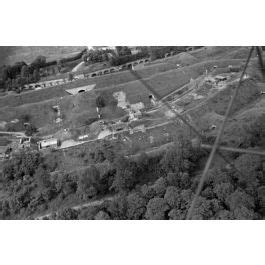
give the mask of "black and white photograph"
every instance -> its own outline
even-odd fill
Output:
[[[128,1],[114,0],[61,2],[57,0],[37,1],[30,0],[18,1],[1,2],[0,69],[0,234],[1,264],[41,264],[102,264],[106,265],[165,264],[221,264],[262,264],[265,211],[265,39],[263,35],[263,3],[258,0],[247,3],[226,0],[219,2],[206,0],[183,2],[170,0],[158,1]]]
[[[264,171],[265,115],[263,109],[265,102],[265,72],[263,46],[244,47],[222,46],[61,46],[2,46],[0,50],[4,62],[1,66],[0,122],[1,164],[1,196],[0,219],[99,220],[204,220],[263,219],[265,215],[265,178]]]

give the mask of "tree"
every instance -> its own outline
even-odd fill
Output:
[[[9,78],[10,80],[10,71],[11,67],[9,66],[5,66],[2,73],[2,78],[4,82],[8,80]]]
[[[230,183],[219,183],[221,184],[217,184],[214,188],[214,193],[215,193],[217,198],[222,202],[225,202],[230,195],[234,192],[234,188],[232,184]]]
[[[206,180],[205,182],[205,186],[210,186],[214,188],[217,185],[221,183],[229,183],[233,184],[234,180],[234,172],[230,170],[228,170],[222,167],[223,168],[217,167],[212,168],[214,169],[210,169]]]
[[[31,64],[31,67],[35,68],[33,69],[38,69],[38,70],[46,65],[46,57],[41,55],[40,55],[37,57],[36,58]]]
[[[41,166],[39,166],[36,171],[34,175],[35,178],[37,182],[37,184],[40,190],[43,190],[50,187],[51,185],[50,176],[48,172]]]
[[[122,56],[131,55],[131,50],[126,46],[116,46],[116,50],[119,56]]]
[[[166,192],[164,196],[164,198],[168,205],[172,208],[179,208],[181,203],[180,191],[174,186],[169,186],[168,188],[167,186]]]
[[[117,102],[118,103],[116,99],[115,99],[111,93],[105,91],[103,92],[102,92],[97,96],[96,101],[96,105],[98,108],[102,108],[106,106],[110,106],[113,107],[117,106]]]
[[[27,84],[29,80],[29,69],[27,65],[23,65],[21,69],[21,78],[24,78],[26,81]]]
[[[96,101],[96,105],[98,108],[102,108],[106,106],[105,100],[103,96],[102,95],[98,95],[100,96],[97,96]]]
[[[67,209],[60,210],[57,214],[56,219],[59,220],[76,220],[78,216],[78,211],[71,208],[65,208]]]
[[[179,174],[177,173],[173,173],[171,172],[167,174],[166,179],[167,182],[169,186],[179,186]]]
[[[100,211],[95,215],[94,219],[97,220],[110,220],[110,218],[109,214],[104,211]]]
[[[132,193],[127,196],[127,218],[129,219],[136,220],[143,219],[144,214],[146,210],[146,200],[139,194],[135,192],[136,193]]]
[[[214,211],[213,213],[212,208],[211,201],[204,198],[200,196],[199,196],[196,202],[191,218],[194,220],[198,220],[209,219],[214,216]]]
[[[166,180],[162,177],[160,177],[152,186],[152,187],[154,190],[156,194],[156,196],[160,197],[164,196],[165,192],[166,192],[167,184]]]
[[[141,187],[141,192],[143,197],[147,200],[149,201],[150,199],[154,198],[156,194],[155,190],[151,187],[145,184]]]
[[[62,198],[69,196],[68,195],[76,193],[77,189],[77,182],[75,178],[68,174],[65,174],[61,173],[57,175],[53,178],[53,185],[56,192],[58,195],[59,193]]]
[[[237,207],[239,207],[243,206],[251,210],[254,209],[255,205],[255,203],[253,197],[252,197],[243,191],[238,189],[230,195],[227,199],[227,203],[230,209],[230,210],[234,211]]]
[[[25,128],[25,135],[27,136],[31,136],[35,133],[39,131],[37,129],[34,125],[30,124],[27,124]]]
[[[33,151],[31,152],[21,152],[18,156],[19,161],[20,159],[20,164],[18,161],[19,169],[21,170],[19,170],[22,174],[22,176],[27,175],[33,176],[36,170],[39,166],[41,162],[41,156],[39,152]]]
[[[240,184],[251,185],[257,186],[258,176],[259,176],[258,172],[262,170],[262,161],[260,156],[257,156],[248,154],[244,154],[240,156],[235,160],[235,167],[240,169],[240,171],[244,173],[240,175],[237,171],[235,174]]]
[[[87,58],[88,60],[88,55],[87,54],[83,54],[82,56],[82,60],[83,62],[87,62],[88,61]]]
[[[115,159],[114,164],[116,168],[116,175],[112,184],[111,189],[113,189],[118,192],[131,190],[137,182],[138,181],[137,176],[137,166],[135,162],[130,162],[127,158],[120,156]]]
[[[14,165],[13,160],[7,160],[9,161],[5,161],[3,167],[3,173],[1,175],[1,182],[7,183],[9,181],[14,179]]]
[[[169,207],[164,198],[155,197],[149,201],[147,205],[146,218],[152,220],[162,220],[166,219],[166,213],[169,209]]]
[[[148,164],[149,160],[148,156],[145,152],[141,152],[138,158],[137,157],[137,161],[138,167],[142,170],[140,171],[145,172],[148,167],[149,163]]]
[[[115,143],[108,141],[103,141],[103,142],[100,147],[101,150],[104,157],[105,160],[106,158],[109,162],[113,163],[117,154],[118,150],[117,149],[117,145],[115,145]]]
[[[265,114],[261,114],[257,119],[250,123],[249,127],[245,127],[247,128],[247,132],[250,136],[251,140],[251,144],[254,146],[264,146],[265,144]]]
[[[78,190],[81,195],[82,196],[93,197],[97,194],[100,187],[100,174],[98,170],[95,166],[92,166],[86,170],[85,171],[80,177],[78,183]]]
[[[95,207],[91,206],[91,207],[80,209],[80,211],[78,217],[79,220],[94,220],[96,215],[98,214],[100,210],[99,211],[99,207]],[[101,220],[100,218],[99,220]],[[102,218],[102,215],[101,216]]]
[[[171,210],[168,214],[169,218],[172,220],[184,220],[185,218],[185,212],[182,210],[178,208],[175,208]]]
[[[71,72],[69,72],[68,75],[68,81],[72,81],[74,77],[73,73]]]
[[[33,78],[34,82],[38,82],[40,80],[40,76],[39,71],[38,69],[34,69],[33,76]]]
[[[240,206],[236,208],[235,208],[234,212],[233,210],[234,219],[239,220],[251,220],[255,219],[256,216],[254,211],[244,206]]]
[[[108,203],[108,205],[107,209],[111,217],[111,219],[121,220],[125,220],[126,219],[127,205],[127,200],[125,195],[124,194],[120,194],[119,196],[114,198],[113,200]]]
[[[227,210],[219,210],[221,211],[217,212],[214,218],[214,219],[219,220],[233,220],[234,218],[233,213]]]
[[[105,97],[104,99],[103,95],[98,95],[96,99],[96,106],[99,108],[104,108],[106,106]]]
[[[161,161],[161,165],[167,173],[174,172],[172,173],[183,172],[189,172],[194,168],[195,164],[195,163],[199,157],[199,154],[197,150],[193,149],[193,148],[190,141],[182,137],[180,137],[174,144],[174,146],[167,150],[167,151]]]
[[[7,200],[3,200],[1,201],[0,202],[0,219],[3,220],[7,219],[10,216],[11,212],[10,206]]]
[[[194,196],[194,195],[191,189],[185,189],[187,190],[182,190],[180,194],[181,198],[181,209],[186,210],[188,210],[190,206],[192,200]]]
[[[21,86],[22,88],[27,82],[26,78],[19,77],[18,79],[17,77],[17,82],[20,87],[21,90]]]

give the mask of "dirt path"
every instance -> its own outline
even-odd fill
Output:
[[[74,206],[68,208],[70,208],[75,210],[79,210],[84,208],[97,206],[101,205],[104,201],[108,200],[110,201],[114,200],[117,196],[118,195],[113,195],[111,196],[107,196],[98,200],[91,201],[89,202],[78,204]],[[33,219],[37,220],[41,220],[45,218],[49,218],[53,213],[58,213],[58,211],[54,211],[56,212],[50,212],[44,215],[39,216]]]
[[[9,135],[13,135],[21,137],[26,137],[26,136],[24,132],[14,132],[0,131],[0,134]]]
[[[84,64],[83,60],[82,62],[81,62],[72,69],[72,72],[77,72]]]

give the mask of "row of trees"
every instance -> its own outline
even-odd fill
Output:
[[[84,62],[97,63],[102,62],[109,61],[110,57],[109,58],[109,54],[112,54],[112,50],[89,50],[87,53],[82,56],[82,58]]]
[[[61,211],[52,218],[67,219],[65,212],[69,211],[73,213],[74,219],[139,219],[162,220],[167,219],[180,220],[185,219],[192,200],[194,197],[194,190],[196,181],[187,173],[182,173],[172,172],[163,177],[158,178],[153,185],[143,185],[136,188],[130,193],[121,193],[111,201],[107,201],[99,206],[77,211],[69,209]],[[249,189],[235,182],[236,175],[222,168],[212,170],[209,175],[210,179],[205,186],[197,201],[192,217],[192,219],[262,219],[264,215],[265,197],[265,186],[261,186],[256,189]],[[259,174],[256,169],[254,174]],[[240,160],[247,159],[242,157]]]
[[[60,59],[59,61],[53,60],[55,61],[47,61],[45,56],[39,55],[33,62],[28,65],[24,62],[17,62],[11,66],[4,66],[2,70],[2,76],[0,86],[3,89],[12,90],[17,88],[22,87],[26,84],[37,82],[40,80],[40,70],[48,68],[52,66],[57,66],[58,72],[66,63],[81,59],[87,50],[85,49],[76,55],[69,57]],[[44,71],[45,74],[48,71]]]
[[[186,51],[186,47],[188,46],[150,46],[149,48],[149,52],[151,59],[152,60],[164,58],[164,57],[166,54],[167,53],[173,52],[178,53]]]

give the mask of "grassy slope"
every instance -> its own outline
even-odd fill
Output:
[[[51,108],[57,102],[54,98],[64,97],[62,100],[62,112],[64,116],[66,124],[71,123],[80,116],[95,117],[95,108],[94,104],[95,96],[94,92],[83,94],[82,99],[84,101],[73,106],[73,97],[67,96],[65,89],[81,85],[97,83],[97,90],[108,90],[113,92],[122,90],[126,92],[128,100],[132,103],[141,101],[145,103],[149,102],[148,96],[149,92],[139,81],[135,81],[135,77],[128,71],[122,72],[86,80],[82,80],[69,84],[28,93],[24,93],[17,95],[8,96],[0,98],[0,120],[8,121],[18,117],[22,114],[29,113],[32,117],[34,123],[37,127],[41,127],[47,124],[51,126],[54,124],[55,114]],[[189,82],[191,78],[195,78],[204,73],[205,69],[210,68],[214,65],[221,67],[226,67],[230,64],[241,64],[243,60],[214,60],[197,63],[192,65],[172,70],[173,66],[172,60],[179,60],[179,56],[170,57],[171,64],[161,63],[139,70],[138,73],[156,92],[163,96]],[[219,49],[217,54],[220,55]]]
[[[55,129],[54,119],[57,117],[52,109],[52,106],[57,104],[57,100],[53,99],[48,100],[44,100],[45,98],[55,96],[59,97],[66,94],[64,90],[65,86],[60,86],[60,87],[41,90],[33,93],[23,94],[6,98],[13,100],[0,100],[0,105],[4,106],[8,102],[12,107],[0,108],[0,120],[9,121],[20,116],[22,114],[30,114],[32,118],[32,122],[38,127],[48,126],[49,130]],[[214,61],[198,63],[193,65],[156,74],[146,79],[146,82],[158,93],[163,96],[189,82],[191,78],[195,78],[202,74],[206,68],[210,68],[214,65],[227,66],[232,60],[220,60],[218,61]],[[61,110],[64,116],[64,121],[65,125],[70,127],[74,124],[77,126],[86,119],[92,118],[96,117],[95,102],[95,92],[88,92],[79,97],[83,100],[73,105],[76,97],[66,96],[61,99]],[[130,103],[135,103],[141,101],[148,105],[149,101],[148,95],[151,94],[140,81],[134,81],[118,85],[105,88],[104,87],[107,78],[115,83],[121,81],[121,79],[115,79],[115,75],[110,75],[103,78],[98,78],[99,84],[103,86],[102,90],[107,90],[112,93],[116,91],[123,91],[125,92]],[[233,60],[233,62],[241,63],[241,60]],[[131,77],[135,78],[131,73],[127,72]],[[15,107],[19,103],[24,105]],[[27,103],[34,100],[36,103]],[[120,77],[126,78],[122,74]],[[118,110],[115,115],[119,115]],[[120,113],[121,117],[125,113]],[[52,95],[48,95],[50,91]],[[42,101],[38,103],[37,101]]]
[[[115,86],[118,90],[125,89],[126,91],[133,89],[129,92],[135,94],[140,92],[137,98],[141,99],[142,98],[140,94],[146,91],[140,83],[139,81],[135,81],[135,76],[129,71],[122,72],[84,80],[80,80],[67,84],[32,92],[23,93],[19,95],[10,95],[0,98],[0,108],[7,106],[16,106],[45,100],[65,96],[66,94],[65,90],[68,89],[95,83],[97,89],[103,88],[107,89],[112,88],[115,90]],[[148,79],[147,81],[156,91],[162,95],[166,95],[175,89],[190,81],[190,78],[195,78],[202,74],[205,70],[210,68],[214,65],[218,65],[220,67],[226,67],[230,64],[239,64],[243,61],[241,59],[235,60],[225,59],[227,60],[215,60],[197,63],[193,65],[184,67],[180,69],[176,69],[172,64],[165,64],[153,65],[137,71],[138,75],[142,78]],[[141,100],[136,99],[136,102]]]
[[[46,57],[48,61],[49,60],[56,60],[71,55],[80,51],[85,48],[83,47],[85,46],[1,46],[0,49],[0,66],[4,64],[13,64],[18,61],[24,61],[27,63],[31,63],[38,55],[42,55]]]

